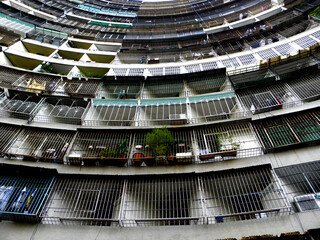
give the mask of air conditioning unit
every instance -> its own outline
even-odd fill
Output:
[[[170,114],[169,117],[170,121],[171,119],[171,124],[174,125],[180,125],[185,124],[187,123],[187,119],[186,114]]]
[[[294,197],[294,201],[297,207],[300,212],[311,210],[318,209],[320,208],[320,199],[318,198],[319,194],[320,193],[315,194],[308,194]]]

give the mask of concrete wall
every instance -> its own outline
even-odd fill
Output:
[[[320,224],[320,211],[312,211],[292,215],[267,219],[250,220],[239,222],[224,223],[209,225],[200,225],[161,227],[135,227],[131,228],[109,227],[75,226],[69,225],[70,226],[63,225],[23,224],[11,222],[0,222],[0,240],[44,240],[51,240],[77,239],[96,240],[105,240],[110,239],[115,240],[119,239],[142,240],[153,240],[171,239],[178,240],[211,239],[238,238],[245,236],[249,236],[266,234],[279,235],[282,233],[298,231],[302,233],[310,229],[319,228]]]

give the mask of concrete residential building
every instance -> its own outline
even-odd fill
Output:
[[[192,0],[153,1],[117,0],[20,0],[0,1],[0,236],[0,240],[45,239],[302,239],[319,239],[320,217],[320,70],[320,1],[314,0]]]

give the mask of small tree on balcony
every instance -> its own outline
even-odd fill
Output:
[[[161,128],[157,128],[153,129],[151,133],[147,133],[146,138],[146,145],[149,145],[150,149],[153,151],[156,156],[165,156],[167,155],[170,148],[174,143],[174,138],[170,131],[165,127]]]

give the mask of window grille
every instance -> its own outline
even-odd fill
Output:
[[[164,68],[165,72],[165,75],[173,75],[180,74],[180,67],[166,67]]]
[[[164,69],[162,68],[150,68],[148,69],[152,76],[159,76],[164,75],[163,72]]]
[[[187,106],[185,98],[179,98],[173,99],[165,98],[167,99],[154,101],[150,100],[142,100],[140,110],[141,112],[138,124],[141,126],[148,126],[152,125],[156,126],[171,125],[183,125],[188,122],[187,113]]]
[[[186,70],[190,73],[195,72],[200,72],[201,71],[200,66],[199,64],[196,64],[192,65],[187,65],[185,66]]]
[[[258,156],[262,154],[261,146],[259,142],[256,138],[250,123],[237,123],[239,124],[228,125],[224,125],[204,128],[194,129],[197,146],[199,156],[199,160],[204,162],[211,161],[218,161],[231,159],[235,158],[240,158]]]
[[[204,70],[207,71],[205,70],[217,69],[218,67],[217,63],[215,62],[211,62],[207,63],[202,63],[203,70]]]
[[[312,81],[308,81],[306,77],[304,82],[297,80],[286,82],[278,82],[274,84],[257,88],[249,88],[237,91],[237,94],[244,107],[253,114],[254,114],[286,108],[297,106],[303,104],[302,100],[299,96],[303,97],[306,99],[315,97],[312,91],[308,92],[304,91],[312,86]],[[297,89],[297,84],[302,87]]]
[[[317,41],[308,36],[301,38],[295,41],[294,42],[304,49],[314,45],[318,43]]]
[[[242,64],[243,65],[248,65],[255,64],[257,61],[255,57],[251,54],[246,55],[240,56],[238,58]]]
[[[84,125],[89,126],[130,126],[134,124],[134,118],[137,110],[137,106],[138,102],[135,100],[94,100],[91,107],[89,109],[84,121]]]
[[[101,89],[98,94],[98,97],[104,99],[136,99],[139,97],[141,88],[141,83],[142,79],[140,78],[135,78],[131,80],[130,78],[117,77],[116,81],[112,78],[113,79],[107,79],[102,86]]]
[[[109,226],[113,223],[118,225],[119,213],[119,209],[117,208],[121,202],[121,197],[123,189],[123,180],[108,178],[104,178],[90,177],[92,178],[59,177],[55,182],[50,193],[50,197],[46,203],[45,207],[41,213],[42,221],[45,224],[56,224],[60,223],[68,225],[70,224],[81,225],[90,225]]]
[[[255,85],[266,84],[270,82],[274,82],[276,78],[275,79],[275,74],[268,69],[256,70],[255,68],[253,69],[248,68],[243,70],[245,71],[241,72],[241,69],[239,72],[235,72],[231,73],[234,75],[229,75],[229,79],[230,79],[233,85],[236,90],[242,88],[253,86]]]
[[[34,95],[22,94],[16,94],[12,93],[13,97],[10,98],[6,97],[4,93],[3,92],[0,96],[0,115],[3,117],[10,117],[22,119],[27,120],[29,120],[31,117],[36,111],[42,99],[41,98]]]
[[[297,211],[304,211],[316,209],[320,208],[319,200],[320,186],[320,164],[319,160],[314,162],[305,163],[293,165],[274,169],[276,173],[279,178],[283,188],[286,193],[291,204],[293,208]]]
[[[285,43],[287,44],[283,44],[275,47],[273,48],[275,49],[282,55],[286,55],[291,53],[298,52],[296,51],[298,50],[293,47],[288,43]]]
[[[314,36],[313,37],[320,39],[320,32],[316,32],[310,35]]]
[[[243,220],[265,218],[289,213],[290,209],[284,196],[283,191],[280,187],[270,168],[266,167],[251,168],[243,169],[236,171],[221,172],[203,177],[203,184],[205,200],[205,205],[207,206],[208,222],[211,223],[218,223]]]
[[[221,60],[222,64],[227,68],[235,67],[239,67],[240,65],[236,58],[228,58],[230,59]]]
[[[15,82],[14,82],[13,86],[17,89],[31,92],[42,93],[40,92],[50,93],[54,92],[61,84],[62,81],[60,76],[51,76],[47,74],[33,74],[29,73],[25,75],[24,75]]]
[[[259,51],[258,54],[263,60],[266,60],[271,58],[278,57],[279,55],[271,49],[266,49],[268,50]]]
[[[150,148],[146,143],[146,136],[147,132],[143,132],[135,133],[133,137],[132,155],[131,160],[131,164],[135,166],[140,166],[142,163],[142,166],[164,165],[189,164],[194,163],[194,156],[193,145],[190,131],[171,129],[170,130],[174,139],[174,141],[166,154],[165,158],[161,159],[156,159],[156,154]]]
[[[15,82],[25,74],[25,73],[18,70],[8,68],[4,66],[0,66],[0,82],[1,86],[4,86],[11,87],[14,82]]]
[[[279,75],[281,81],[282,80],[287,80],[296,79],[300,77],[302,78],[312,74],[315,73],[319,72],[318,65],[319,61],[316,59],[312,57],[307,57],[293,61],[288,61],[282,64],[279,64],[273,67],[272,70],[273,71]]]
[[[0,127],[0,134],[1,132],[0,139],[0,151],[1,155],[5,155],[6,147],[8,147],[12,141],[14,141],[16,137],[19,133],[21,130],[21,128],[16,126],[1,124]]]
[[[126,68],[124,69],[119,68],[115,68],[113,69],[115,76],[126,76],[127,69]]]
[[[221,89],[223,85],[226,81],[226,76],[225,72],[220,73],[218,72],[206,72],[204,75],[200,76],[191,77],[186,80],[186,86],[193,96],[194,95],[208,93],[217,92]]]
[[[131,141],[132,137],[130,133],[121,132],[108,130],[103,131],[78,131],[75,140],[71,149],[70,153],[67,158],[70,165],[85,165],[90,166],[99,164],[102,165],[112,165],[123,166],[127,163],[130,151]]]
[[[314,100],[319,98],[320,88],[319,82],[320,78],[320,73],[316,73],[309,76],[305,76],[294,80],[287,83],[300,99],[304,101],[309,101]]]
[[[128,77],[129,76],[143,76],[144,72],[144,69],[142,68],[136,68],[138,69],[134,68],[133,68],[129,69]]]
[[[201,208],[199,207],[197,198],[199,193],[197,181],[194,177],[175,177],[173,178],[133,179],[129,181],[126,189],[124,198],[126,203],[122,215],[124,226],[130,227],[139,226],[184,225],[189,225],[193,222],[198,222],[199,218],[201,215]]]
[[[61,87],[60,87],[55,91],[58,95],[59,93],[66,94],[72,96],[76,95],[79,96],[95,97],[98,91],[101,86],[101,81],[89,80],[88,81],[64,80]]]
[[[143,99],[152,98],[173,97],[185,96],[184,95],[184,83],[183,79],[173,80],[175,79],[162,79],[164,80],[158,79],[148,79],[144,84],[143,92],[142,93],[142,97]]]
[[[35,115],[33,120],[39,122],[51,122],[69,124],[74,124],[81,125],[83,119],[87,110],[88,102],[83,100],[67,99],[52,98],[48,97],[50,98],[45,98],[41,105],[40,109]]]
[[[54,177],[50,176],[43,177],[39,176],[38,177],[6,175],[3,174],[0,178],[0,212],[2,220],[8,220],[30,222],[40,222],[39,216],[49,192],[54,180]]]
[[[280,118],[274,118],[258,121],[254,124],[256,131],[259,135],[266,150],[273,150],[282,147],[290,146],[295,144],[313,142],[320,138],[319,111],[310,111],[312,112],[301,113]]]
[[[190,97],[190,105],[192,113],[192,122],[194,123],[209,122],[229,119],[232,118],[239,118],[243,116],[242,112],[238,110],[237,103],[234,94],[225,94],[225,96],[222,94],[215,97],[214,95],[208,96],[200,100],[198,97]]]
[[[36,160],[63,163],[63,158],[71,143],[71,141],[75,133],[70,131],[53,130],[47,129],[45,130],[33,128],[24,128],[17,137],[15,137],[11,144],[6,147],[4,154],[11,157],[11,158],[15,158],[32,161],[38,161]]]
[[[269,166],[259,166],[259,167],[230,170],[204,174],[188,175],[142,177],[140,176],[118,178],[106,177],[99,177],[59,176],[50,190],[50,197],[46,202],[45,207],[41,213],[42,222],[46,224],[70,224],[116,226],[132,227],[139,226],[164,226],[210,224],[221,224],[222,222],[239,221],[250,219],[260,219],[288,214],[291,208],[288,204],[278,180]]]

